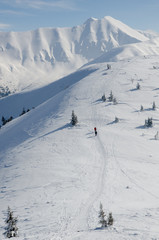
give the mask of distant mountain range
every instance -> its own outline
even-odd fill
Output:
[[[19,92],[38,88],[54,81],[74,71],[83,65],[105,54],[107,61],[112,60],[112,56],[110,52],[113,48],[113,54],[119,51],[123,51],[123,45],[125,45],[148,41],[158,35],[155,33],[138,31],[131,28],[119,21],[110,17],[105,17],[100,20],[93,18],[88,19],[84,24],[70,28],[41,28],[33,31],[23,32],[0,32],[0,72],[1,92],[2,96],[6,90],[6,94],[12,92]],[[119,47],[119,50],[114,50]]]

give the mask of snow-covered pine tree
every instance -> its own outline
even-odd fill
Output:
[[[117,103],[117,102],[116,98],[113,98],[113,104],[116,105]]]
[[[113,98],[113,94],[111,90],[110,95],[108,99],[109,99],[109,102],[112,102],[114,97]]]
[[[111,212],[110,211],[108,218],[108,226],[112,226],[114,222],[114,220]]]
[[[159,140],[159,133],[158,130],[154,137],[156,139],[154,140]]]
[[[136,88],[138,90],[140,90],[141,87],[139,83],[137,83]]]
[[[7,121],[6,120],[3,115],[1,121],[2,119],[2,125],[5,125]]]
[[[4,234],[7,238],[16,237],[18,236],[18,229],[16,225],[18,220],[16,219],[18,218],[13,216],[13,210],[12,212],[9,206],[8,208],[7,213],[7,217],[5,221],[5,222],[7,225],[5,229],[6,231],[5,230]]]
[[[108,227],[107,226],[107,220],[105,219],[106,215],[103,210],[103,206],[100,202],[100,206],[99,217],[98,215],[99,219],[99,223],[100,223],[102,228]]]
[[[108,70],[111,69],[111,65],[109,64],[107,64],[107,68]]]
[[[119,118],[117,117],[116,116],[114,122],[117,123],[119,122]]]
[[[103,102],[107,101],[106,100],[105,94],[103,94],[102,99]]]
[[[26,112],[24,106],[22,112],[19,116],[20,116],[24,115]]]
[[[153,125],[152,118],[148,118],[148,120],[145,120],[145,127],[152,127]]]
[[[76,115],[75,114],[73,109],[72,111],[71,123],[74,127],[78,122],[78,120]]]
[[[153,100],[152,109],[155,110],[156,110],[156,105],[154,101]]]
[[[140,110],[142,112],[144,110],[143,105],[141,105]]]

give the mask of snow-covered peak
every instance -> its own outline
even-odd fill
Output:
[[[41,28],[33,31],[0,33],[0,73],[1,85],[4,89],[8,86],[11,92],[33,89],[51,82],[77,69],[92,60],[100,56],[104,53],[111,50],[112,48],[121,46],[124,44],[130,44],[147,40],[146,36],[131,28],[119,21],[110,17],[105,17],[102,19],[90,18],[83,25],[70,28]]]
[[[144,41],[148,40],[148,38],[134,29],[125,24],[118,20],[113,18],[111,16],[107,16],[100,20],[103,22],[105,22],[110,25],[108,26],[111,27],[111,31],[115,30],[119,32],[120,31],[124,33],[130,37],[135,38],[133,39],[138,39],[140,41]],[[119,40],[120,42],[120,38],[119,36]],[[129,43],[128,41],[127,43]]]
[[[90,24],[91,22],[98,21],[98,19],[93,17],[91,17],[85,21],[84,24]]]

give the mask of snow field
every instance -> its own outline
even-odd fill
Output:
[[[158,70],[153,69],[153,65],[159,64],[157,57],[152,56],[147,58],[141,57],[130,60],[126,60],[111,64],[111,70],[106,70],[106,62],[88,66],[95,70],[90,72],[74,84],[56,94],[30,112],[5,125],[0,131],[1,138],[0,147],[1,154],[0,159],[0,205],[2,210],[0,214],[0,233],[2,237],[6,209],[8,205],[14,210],[14,214],[18,215],[19,239],[59,240],[102,239],[143,240],[158,239],[158,223],[159,213],[158,200],[159,196],[158,185],[158,172],[159,168],[158,159],[158,142],[153,138],[158,129]],[[107,214],[111,211],[115,220],[113,228],[102,230],[98,223],[99,202],[103,204],[104,209]],[[109,102],[102,102],[101,98],[104,92],[108,98],[111,89],[118,102],[117,106]],[[74,110],[79,122],[75,127],[70,126],[71,111]],[[144,120],[152,116],[154,124],[153,128],[143,128]],[[99,134],[95,138],[93,130],[96,126]],[[151,108],[154,100],[157,108],[154,112]],[[136,90],[137,81],[141,84],[141,90]],[[115,115],[119,118],[119,123],[114,123]],[[140,112],[141,103],[144,107],[144,111]]]

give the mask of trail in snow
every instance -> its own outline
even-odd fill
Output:
[[[73,221],[78,223],[73,225],[75,226],[68,227],[82,233],[83,232],[90,231],[91,229],[89,222],[91,222],[91,218],[90,214],[94,204],[98,201],[98,206],[100,203],[101,199],[100,199],[103,192],[106,188],[108,192],[112,191],[109,189],[111,186],[110,182],[114,180],[115,175],[114,173],[114,178],[112,175],[110,180],[107,175],[108,175],[109,168],[112,168],[112,163],[109,158],[108,153],[107,144],[102,142],[102,140],[100,136],[100,134],[104,134],[100,130],[98,131],[98,127],[102,126],[104,121],[103,119],[99,117],[98,107],[99,106],[95,104],[91,104],[91,113],[92,111],[90,125],[93,130],[96,125],[97,127],[97,131],[98,133],[96,137],[93,138],[95,142],[96,147],[91,150],[94,151],[95,157],[97,162],[100,162],[100,169],[98,175],[98,181],[96,185],[96,189],[90,196],[87,200],[87,202],[82,208],[77,218],[77,219]],[[118,70],[114,71],[113,76],[111,80],[111,85],[112,87],[112,82],[115,82],[117,76],[120,70],[121,69],[116,69]],[[106,84],[108,83],[104,82],[100,87],[101,87],[100,92],[102,93],[103,89],[106,89]],[[95,95],[98,100],[98,93]],[[95,85],[91,87],[95,88]],[[98,153],[98,158],[97,155],[97,151]],[[111,199],[108,200],[111,201]]]
[[[41,125],[37,125],[37,121],[30,115],[30,120],[21,117],[22,124],[28,124],[28,132],[32,138],[28,138],[7,155],[4,160],[13,165],[6,165],[3,170],[4,177],[3,184],[6,188],[1,188],[1,196],[2,205],[5,206],[5,200],[9,200],[21,215],[27,216],[20,222],[22,229],[26,227],[26,239],[46,239],[45,232],[48,240],[106,239],[107,236],[109,240],[119,239],[136,240],[156,239],[159,213],[157,184],[158,180],[158,160],[157,155],[158,141],[150,141],[158,126],[148,130],[135,128],[143,122],[146,114],[138,112],[138,103],[143,92],[129,91],[132,86],[128,75],[124,78],[121,74],[126,68],[130,68],[130,62],[115,63],[116,68],[108,73],[106,78],[104,65],[71,88],[66,93],[67,97],[63,101],[59,107],[61,115],[53,121],[53,100],[50,100],[40,112]],[[101,201],[105,211],[112,211],[115,216],[115,229],[105,230],[98,229],[98,209]],[[108,95],[110,90],[114,90],[114,96],[119,93],[119,104],[115,106],[111,103],[99,101],[104,92]],[[73,108],[79,117],[79,125],[75,128],[69,127],[68,120]],[[114,124],[113,118],[117,114],[121,115],[121,122]],[[159,93],[155,90],[146,103]],[[94,137],[93,127],[97,127],[98,135]],[[31,122],[35,123],[34,128],[29,131]],[[10,196],[19,201],[17,205],[12,200]],[[157,90],[157,84],[152,83],[152,88]],[[157,120],[158,108],[153,116]],[[142,136],[142,131],[146,132],[147,136]],[[18,133],[15,127],[13,132]],[[148,156],[152,153],[151,160]],[[61,102],[60,96],[57,102]],[[45,117],[45,109],[47,109],[47,113]],[[30,219],[30,213],[34,219]],[[33,180],[30,184],[29,178]],[[8,124],[7,129],[12,125]],[[38,225],[38,230],[34,228]],[[150,146],[151,151],[147,150]]]

